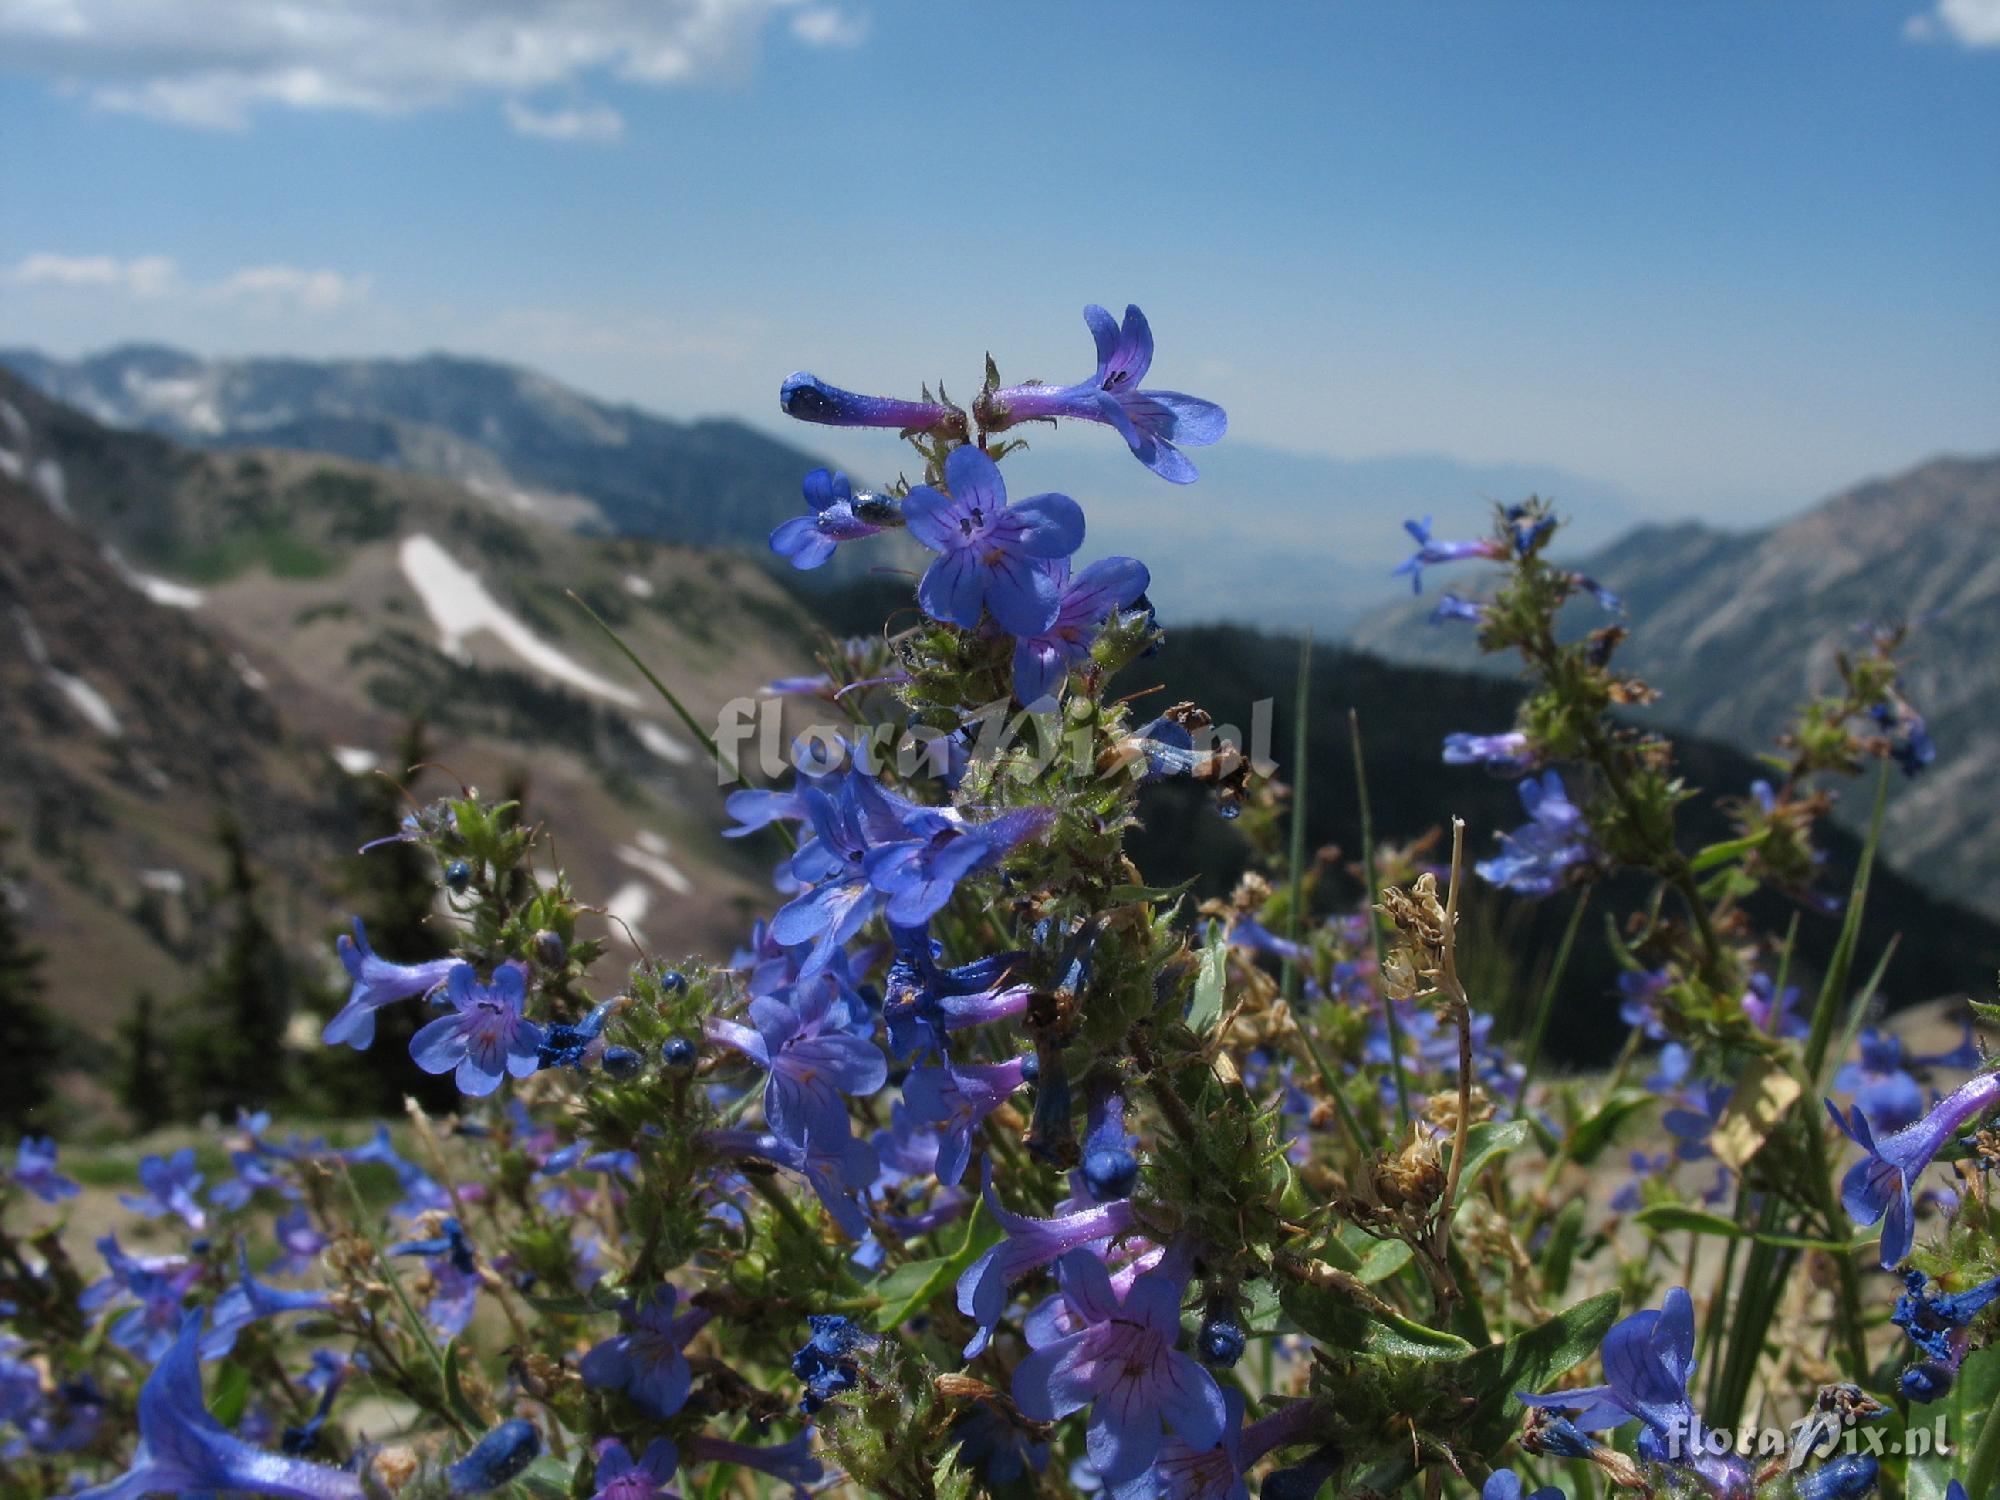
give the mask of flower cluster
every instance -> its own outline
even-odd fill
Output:
[[[1439,542],[1423,520],[1402,574],[1473,561],[1501,571],[1496,591],[1439,607],[1530,672],[1519,721],[1452,734],[1444,759],[1517,781],[1527,820],[1481,860],[1453,835],[1308,859],[1300,807],[1190,702],[1135,711],[1112,680],[1161,641],[1147,567],[1134,557],[1083,559],[1085,507],[1063,493],[1011,497],[1000,468],[1030,422],[1107,425],[1153,474],[1182,485],[1227,423],[1212,402],[1147,386],[1155,344],[1146,318],[1090,307],[1097,368],[1072,386],[986,378],[971,403],[861,395],[800,372],[783,382],[781,408],[799,420],[901,433],[922,473],[875,491],[821,468],[771,548],[801,570],[898,529],[932,555],[893,634],[823,651],[824,674],[772,685],[842,717],[801,737],[791,780],[730,790],[728,834],[771,863],[769,904],[729,960],[654,955],[609,976],[586,908],[534,829],[471,790],[416,810],[386,839],[431,859],[451,956],[407,964],[376,953],[360,921],[333,945],[349,986],[321,1038],[379,1059],[391,1034],[457,1104],[280,1139],[265,1116],[125,1162],[129,1226],[96,1238],[100,1274],[78,1270],[68,1214],[102,1207],[42,1137],[22,1140],[0,1182],[0,1495],[563,1496],[650,1500],[674,1494],[1100,1495],[1136,1500],[1302,1500],[1323,1493],[1547,1500],[1575,1487],[1716,1500],[1859,1498],[1884,1479],[1875,1456],[1802,1441],[1780,1456],[1725,1451],[1752,1394],[1831,1439],[1884,1411],[1869,1382],[1930,1402],[1971,1386],[2000,1298],[1987,1186],[2000,1081],[1973,1044],[1920,1056],[1873,1028],[1841,1059],[1834,1023],[1866,1008],[1848,944],[1816,979],[1752,921],[1759,891],[1810,892],[1824,781],[1877,759],[1915,771],[1936,753],[1896,685],[1891,642],[1843,664],[1843,692],[1801,716],[1780,779],[1727,804],[1735,836],[1684,851],[1671,746],[1628,721],[1651,691],[1613,666],[1623,623],[1574,637],[1558,617],[1571,599],[1623,617],[1609,589],[1550,560],[1559,521],[1539,500],[1500,509],[1486,538]],[[1581,1001],[1624,1016],[1631,1039],[1608,1076],[1544,1078],[1540,1053],[1587,898],[1623,903],[1610,927],[1624,979]],[[1180,778],[1210,787],[1247,864],[1233,888],[1148,885],[1127,841]],[[1561,947],[1514,966],[1485,951],[1501,895],[1574,902]],[[1881,1223],[1879,1262],[1904,1274],[1894,1312],[1873,1316],[1852,1229]],[[1990,1493],[2000,1436],[1919,1478]],[[997,701],[1024,731],[995,749],[976,732]],[[1824,1120],[1808,1086],[1824,1078],[1853,1104]],[[875,751],[915,735],[938,752],[917,765]],[[1824,1265],[1781,1298],[1790,1260],[1809,1250]],[[1781,1303],[1800,1334],[1772,1339]]]

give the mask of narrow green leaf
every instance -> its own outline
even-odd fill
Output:
[[[1567,1137],[1569,1159],[1581,1165],[1590,1165],[1613,1140],[1618,1127],[1636,1113],[1655,1102],[1657,1096],[1646,1090],[1629,1088],[1614,1091],[1595,1112],[1571,1130]]]
[[[981,1253],[1000,1238],[998,1226],[992,1223],[982,1199],[977,1202],[960,1246],[949,1255],[908,1263],[889,1272],[873,1285],[883,1303],[872,1316],[877,1331],[890,1332],[918,1314],[950,1285]]]
[[[464,1391],[460,1374],[458,1343],[454,1340],[446,1344],[443,1362],[443,1379],[446,1398],[452,1410],[471,1432],[481,1432],[486,1421],[469,1400]]]
[[[1757,848],[1768,839],[1771,830],[1767,827],[1751,835],[1708,845],[1692,856],[1689,863],[1692,871],[1698,874],[1737,859]]]
[[[1607,1290],[1500,1344],[1483,1347],[1459,1362],[1455,1383],[1477,1397],[1477,1404],[1461,1429],[1468,1444],[1459,1450],[1491,1458],[1512,1436],[1519,1409],[1514,1392],[1547,1390],[1561,1376],[1597,1352],[1605,1334],[1617,1318],[1620,1307],[1619,1293]]]
[[[1227,955],[1227,946],[1217,925],[1212,923],[1208,930],[1187,1020],[1188,1026],[1199,1035],[1206,1034],[1217,1024],[1223,1013]]]
[[[1526,1144],[1531,1134],[1527,1121],[1522,1118],[1503,1122],[1488,1121],[1472,1126],[1467,1133],[1466,1161],[1460,1180],[1469,1185],[1494,1161]]]
[[[1813,1250],[1836,1254],[1847,1254],[1873,1243],[1876,1235],[1871,1234],[1843,1242],[1788,1235],[1744,1226],[1725,1216],[1677,1204],[1654,1204],[1640,1210],[1634,1217],[1636,1222],[1664,1233],[1691,1232],[1715,1237],[1748,1240],[1777,1249]]]

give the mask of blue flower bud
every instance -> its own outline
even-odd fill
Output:
[[[644,1066],[642,1057],[635,1049],[622,1046],[613,1046],[606,1049],[602,1057],[602,1066],[605,1072],[615,1080],[625,1081],[637,1076]]]
[[[1956,1371],[1946,1361],[1926,1360],[1903,1370],[1899,1383],[1903,1394],[1914,1403],[1927,1404],[1941,1399],[1950,1392],[1955,1381]]]
[[[496,1490],[515,1478],[531,1464],[541,1451],[541,1440],[533,1423],[515,1418],[492,1430],[462,1459],[445,1471],[453,1495],[476,1495]]]
[[[1221,1316],[1212,1316],[1205,1320],[1199,1332],[1197,1341],[1200,1357],[1205,1363],[1224,1368],[1234,1366],[1243,1355],[1246,1345],[1246,1333],[1233,1319]]]
[[[674,1036],[663,1042],[660,1049],[661,1062],[669,1069],[684,1070],[692,1068],[697,1061],[697,1049],[686,1037]]]
[[[205,1236],[200,1236],[192,1240],[189,1245],[190,1253],[196,1256],[205,1256],[213,1246],[211,1240]]]
[[[451,861],[444,870],[444,883],[455,892],[464,892],[473,880],[473,868],[467,861],[460,859]]]
[[[546,968],[555,969],[563,965],[567,956],[566,946],[560,935],[550,930],[544,929],[535,935],[534,944],[537,961]]]
[[[688,982],[685,976],[677,970],[662,969],[659,981],[663,992],[669,994],[681,993],[687,989]]]
[[[1842,1455],[1820,1466],[1815,1472],[1798,1480],[1795,1487],[1798,1500],[1858,1500],[1875,1489],[1879,1466],[1874,1458],[1863,1455]]]
[[[1082,1163],[1082,1171],[1086,1187],[1095,1200],[1105,1202],[1128,1197],[1136,1183],[1139,1163],[1130,1151],[1116,1147],[1094,1149],[1087,1153]]]
[[[1040,1063],[1038,1055],[1031,1053],[1024,1058],[1021,1076],[1022,1080],[1025,1084],[1033,1084],[1040,1076]]]

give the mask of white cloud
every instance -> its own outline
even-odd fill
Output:
[[[608,106],[591,106],[543,111],[511,98],[505,105],[506,116],[514,131],[526,136],[559,141],[614,142],[622,137],[625,126],[623,116]]]
[[[1905,35],[1919,41],[1948,40],[1967,48],[1985,48],[2000,47],[2000,0],[1938,0],[1934,9],[1911,18],[1905,26]]]
[[[814,5],[795,14],[790,23],[790,30],[795,39],[809,46],[820,48],[852,49],[859,46],[866,38],[868,31],[867,17],[857,13],[851,14],[834,6]]]
[[[28,255],[12,267],[0,267],[0,282],[65,290],[111,291],[140,301],[219,304],[320,314],[344,308],[366,299],[372,285],[369,277],[351,277],[329,269],[313,269],[277,264],[241,268],[209,283],[188,282],[172,259],[162,256],[143,256],[125,259],[109,256],[69,256],[47,252]]]
[[[39,75],[100,105],[196,127],[241,129],[263,107],[401,113],[488,91],[518,97],[602,75],[652,86],[736,76],[751,64],[771,17],[789,12],[793,37],[810,46],[851,46],[866,32],[862,19],[815,0],[386,0],[0,0],[0,56],[9,70]],[[567,139],[605,139],[613,112],[592,106],[543,114],[517,105],[508,112],[517,129]],[[522,124],[516,109],[548,129]]]
[[[126,260],[105,256],[74,257],[51,253],[30,254],[9,271],[7,279],[19,284],[121,291],[133,297],[151,299],[169,295],[180,287],[175,263],[166,257],[149,256]]]

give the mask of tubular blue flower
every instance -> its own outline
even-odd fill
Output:
[[[1093,1098],[1087,1111],[1088,1122],[1078,1171],[1086,1194],[1095,1202],[1108,1202],[1129,1197],[1137,1182],[1138,1163],[1134,1150],[1139,1141],[1123,1127],[1127,1104],[1122,1093],[1105,1089]]]
[[[328,1242],[315,1226],[307,1210],[300,1207],[279,1215],[274,1223],[274,1240],[284,1255],[277,1267],[285,1274],[298,1275],[313,1266]]]
[[[830,560],[839,543],[875,535],[902,522],[895,500],[866,493],[856,496],[845,473],[818,468],[806,474],[803,489],[810,513],[781,523],[770,535],[770,549],[790,562],[798,570],[814,570]]]
[[[1522,781],[1519,794],[1531,821],[1511,833],[1501,834],[1502,854],[1475,864],[1476,873],[1490,882],[1529,896],[1545,896],[1559,888],[1568,870],[1592,857],[1582,813],[1569,800],[1559,775],[1551,770],[1538,779],[1530,778]]]
[[[1905,1292],[1900,1295],[1890,1321],[1904,1330],[1913,1343],[1933,1360],[1947,1365],[1954,1375],[1967,1347],[1962,1331],[2000,1294],[2000,1276],[1955,1293],[1930,1294],[1925,1291],[1927,1277],[1913,1269],[1905,1272]]]
[[[1421,574],[1424,567],[1477,558],[1504,560],[1507,550],[1491,538],[1474,541],[1440,541],[1433,539],[1431,532],[1432,518],[1426,515],[1421,521],[1405,520],[1404,528],[1418,544],[1418,550],[1412,557],[1392,570],[1391,576],[1409,575],[1413,593],[1421,593]]]
[[[1854,1095],[1854,1106],[1865,1115],[1876,1134],[1895,1131],[1915,1121],[1924,1111],[1924,1093],[1913,1070],[1937,1067],[1964,1069],[1977,1067],[1981,1059],[1969,1023],[1959,1046],[1944,1053],[1916,1056],[1907,1054],[1900,1037],[1870,1027],[1859,1037],[1857,1058],[1841,1065],[1833,1080],[1835,1090]]]
[[[663,1495],[678,1466],[678,1454],[672,1440],[662,1437],[653,1440],[636,1460],[619,1440],[608,1439],[596,1445],[595,1488],[593,1500],[654,1500]]]
[[[210,1326],[199,1342],[199,1352],[203,1361],[221,1358],[231,1351],[241,1330],[254,1322],[288,1313],[325,1311],[332,1306],[332,1298],[324,1292],[275,1288],[257,1280],[250,1270],[247,1246],[239,1246],[239,1282],[219,1297],[212,1310]]]
[[[956,1286],[957,1307],[979,1326],[963,1352],[969,1360],[984,1350],[1004,1311],[1010,1284],[1070,1252],[1130,1232],[1137,1221],[1128,1198],[1044,1220],[1014,1214],[1002,1207],[992,1190],[989,1173],[982,1189],[988,1210],[1003,1231],[1003,1238],[984,1252],[961,1275]]]
[[[835,1001],[830,986],[808,986],[795,990],[793,1004],[771,997],[756,997],[749,1006],[750,1026],[711,1017],[703,1023],[705,1037],[732,1048],[768,1070],[763,1102],[766,1125],[781,1139],[802,1147],[818,1141],[831,1145],[850,1135],[846,1096],[868,1097],[886,1083],[888,1064],[877,1044],[846,1029],[847,1010]]]
[[[595,1006],[579,1023],[555,1023],[546,1027],[536,1054],[537,1070],[555,1067],[581,1068],[605,1051],[600,1044],[603,1027],[613,1008],[613,1003],[608,1001]]]
[[[1694,1307],[1685,1288],[1670,1288],[1660,1310],[1644,1309],[1623,1319],[1607,1333],[1600,1352],[1608,1383],[1604,1385],[1539,1394],[1516,1393],[1530,1407],[1573,1412],[1573,1427],[1586,1432],[1615,1428],[1635,1419],[1642,1424],[1637,1453],[1648,1462],[1671,1464],[1697,1473],[1717,1500],[1747,1500],[1752,1490],[1750,1473],[1732,1455],[1713,1453],[1688,1391],[1696,1368]]]
[[[891,924],[909,929],[922,926],[949,902],[958,882],[998,863],[1019,844],[1044,836],[1057,820],[1054,808],[1014,808],[977,823],[956,818],[928,835],[877,846],[866,853],[862,864],[871,885],[886,898],[885,913]]]
[[[791,1357],[791,1370],[806,1388],[799,1409],[808,1416],[814,1414],[833,1397],[855,1387],[860,1376],[855,1351],[871,1347],[878,1341],[848,1317],[836,1314],[812,1314],[808,1319],[812,1337]]]
[[[702,1434],[691,1440],[689,1450],[692,1461],[740,1465],[768,1475],[792,1487],[795,1494],[801,1495],[824,1479],[824,1467],[811,1453],[812,1428],[808,1427],[786,1443],[764,1446],[746,1445]]]
[[[427,1239],[408,1241],[388,1247],[385,1254],[425,1256],[430,1295],[425,1308],[425,1319],[442,1337],[456,1337],[470,1324],[483,1284],[475,1254],[457,1219],[449,1214],[439,1216],[436,1236]]]
[[[234,1492],[308,1500],[362,1500],[364,1491],[356,1475],[299,1459],[257,1449],[230,1433],[208,1413],[203,1402],[197,1346],[201,1336],[202,1313],[189,1311],[170,1349],[145,1380],[138,1399],[139,1442],[130,1469],[109,1483],[83,1491],[76,1500],[137,1500],[148,1494],[180,1495],[211,1491]]]
[[[676,1315],[679,1292],[670,1282],[642,1300],[623,1305],[624,1331],[601,1342],[585,1354],[578,1368],[586,1384],[594,1387],[619,1390],[649,1415],[662,1419],[675,1415],[685,1405],[693,1374],[683,1351],[686,1345],[708,1321],[711,1314],[699,1307]]]
[[[329,1045],[344,1044],[363,1051],[372,1044],[376,1027],[375,1012],[385,1005],[429,993],[446,980],[457,961],[447,958],[414,965],[400,965],[380,958],[370,946],[361,917],[353,920],[353,936],[341,935],[336,944],[339,957],[352,980],[349,996],[342,1009],[324,1024],[321,1041]]]
[[[1624,611],[1622,599],[1589,576],[1581,573],[1571,573],[1568,581],[1572,588],[1590,594],[1606,613],[1623,615]]]
[[[720,1157],[753,1157],[801,1174],[836,1223],[851,1239],[865,1239],[870,1228],[857,1196],[866,1192],[880,1172],[879,1156],[871,1143],[848,1134],[835,1138],[816,1138],[804,1147],[770,1133],[727,1129],[704,1132],[699,1139],[705,1148]]]
[[[508,962],[496,967],[491,983],[481,986],[471,965],[457,963],[446,978],[445,995],[455,1012],[427,1023],[410,1041],[411,1058],[428,1074],[455,1072],[458,1088],[467,1095],[482,1096],[493,1092],[507,1074],[522,1078],[535,1071],[544,1034],[542,1028],[521,1015],[526,996],[526,972],[518,963]]]
[[[1914,1242],[1914,1206],[1911,1187],[1936,1155],[1965,1126],[2000,1099],[2000,1074],[1986,1073],[1967,1082],[1912,1124],[1878,1140],[1859,1108],[1847,1116],[1830,1100],[1824,1101],[1837,1126],[1866,1153],[1866,1158],[1849,1169],[1842,1182],[1842,1204],[1856,1224],[1865,1227],[1882,1221],[1881,1264],[1890,1270],[1906,1259]]]
[[[1872,1457],[1860,1454],[1847,1454],[1832,1458],[1810,1474],[1798,1478],[1795,1482],[1796,1500],[1859,1500],[1874,1490],[1879,1474],[1879,1462]]]
[[[99,1238],[96,1246],[106,1263],[108,1275],[85,1290],[78,1303],[86,1313],[129,1299],[138,1305],[126,1309],[110,1327],[110,1342],[150,1362],[157,1362],[171,1345],[182,1325],[182,1299],[201,1277],[201,1267],[182,1256],[133,1257],[125,1253],[113,1234]]]
[[[947,1055],[948,1033],[962,1028],[1018,1016],[1025,1011],[1031,991],[1028,985],[1007,986],[1005,982],[1025,956],[1008,952],[947,969],[937,962],[943,948],[922,928],[892,930],[897,953],[885,980],[883,1010],[891,1049],[897,1057]]]
[[[919,581],[919,602],[933,619],[971,629],[979,624],[983,606],[1004,630],[1016,636],[1037,636],[1055,625],[1061,601],[1059,583],[1041,563],[1071,556],[1084,541],[1085,523],[1081,509],[1068,496],[1052,493],[1033,496],[1010,506],[997,464],[976,446],[954,448],[944,464],[948,493],[923,484],[911,490],[904,502],[904,514],[911,536],[938,555]]]
[[[211,1203],[226,1209],[239,1209],[248,1205],[258,1191],[272,1191],[292,1200],[301,1197],[300,1190],[287,1178],[274,1168],[264,1152],[254,1150],[231,1152],[232,1174],[209,1190]]]
[[[1519,1476],[1512,1469],[1495,1470],[1487,1479],[1481,1490],[1481,1500],[1567,1500],[1562,1491],[1555,1486],[1547,1486],[1528,1492]]]
[[[1122,327],[1105,308],[1092,304],[1083,312],[1096,344],[1097,368],[1089,379],[1067,387],[1028,384],[983,392],[975,404],[975,413],[986,431],[1001,431],[1022,421],[1068,419],[1105,423],[1120,432],[1134,456],[1155,473],[1175,483],[1190,483],[1199,473],[1176,445],[1203,446],[1215,443],[1227,432],[1226,412],[1213,403],[1175,391],[1139,389],[1154,358],[1154,340],[1146,318],[1136,306],[1127,306]]]
[[[52,1137],[24,1135],[17,1145],[15,1164],[8,1177],[14,1184],[45,1202],[51,1204],[80,1194],[79,1184],[57,1171],[58,1148]]]
[[[1876,705],[1871,712],[1874,721],[1889,737],[1889,756],[1909,777],[1914,778],[1935,762],[1937,754],[1935,744],[1928,731],[1925,719],[1898,696],[1891,701]]]
[[[482,1437],[469,1453],[444,1471],[452,1495],[484,1494],[501,1488],[522,1473],[541,1453],[541,1438],[533,1424],[523,1419],[515,1419],[500,1424]]]
[[[770,940],[784,947],[812,944],[797,974],[805,978],[830,966],[838,949],[856,935],[884,904],[883,893],[870,881],[865,860],[877,848],[924,840],[959,826],[953,814],[907,801],[856,768],[850,770],[831,785],[803,784],[798,793],[812,825],[813,836],[802,844],[789,862],[789,874],[809,888],[777,911],[767,929]]]
[[[1102,1262],[1085,1250],[1065,1253],[1058,1267],[1065,1301],[1085,1326],[1029,1354],[1014,1371],[1011,1394],[1024,1413],[1036,1421],[1057,1421],[1089,1404],[1092,1411],[1085,1441],[1091,1465],[1109,1486],[1130,1482],[1153,1464],[1162,1443],[1162,1419],[1192,1450],[1205,1451],[1221,1441],[1227,1416],[1222,1394],[1212,1375],[1195,1358],[1176,1349],[1185,1277],[1164,1265],[1136,1278],[1121,1302]]]
[[[942,438],[962,440],[969,434],[965,411],[947,402],[930,400],[912,401],[861,395],[831,385],[802,370],[787,377],[781,387],[781,408],[785,414],[799,420],[829,426],[894,428],[907,435],[921,434]]]
[[[1480,735],[1458,732],[1448,734],[1443,743],[1442,763],[1449,765],[1484,764],[1503,774],[1518,774],[1531,768],[1535,758],[1527,735],[1519,730],[1491,735]]]
[[[1788,986],[1779,994],[1771,977],[1762,973],[1752,974],[1748,989],[1741,999],[1742,1008],[1759,1029],[1770,1035],[1801,1041],[1810,1034],[1810,1021],[1796,1009],[1802,994],[1798,986]]]
[[[981,1123],[1023,1085],[1024,1059],[1017,1057],[998,1064],[953,1064],[915,1069],[904,1080],[904,1098],[913,1122],[937,1127],[940,1141],[936,1167],[937,1181],[946,1186],[958,1185],[970,1160],[973,1134]]]
[[[1056,617],[1045,631],[1017,639],[1013,661],[1014,697],[1025,707],[1055,706],[1070,670],[1090,659],[1091,649],[1101,624],[1114,613],[1131,607],[1150,586],[1150,573],[1143,563],[1131,557],[1115,556],[1094,561],[1072,577],[1067,559],[1058,559],[1046,565],[1060,591]]]
[[[369,1141],[340,1153],[341,1159],[350,1164],[368,1164],[384,1166],[393,1172],[404,1196],[388,1210],[393,1218],[414,1218],[427,1212],[449,1212],[452,1207],[450,1196],[445,1189],[420,1168],[402,1157],[395,1151],[386,1126],[378,1126],[376,1133]]]
[[[1491,607],[1479,601],[1465,599],[1452,592],[1446,592],[1429,615],[1428,622],[1434,626],[1450,622],[1483,623]]]
[[[195,1167],[195,1153],[191,1147],[182,1147],[164,1159],[155,1153],[142,1158],[138,1170],[141,1185],[146,1191],[141,1195],[120,1195],[120,1202],[126,1207],[149,1218],[176,1216],[197,1232],[206,1227],[207,1217],[195,1195],[206,1178]]]

